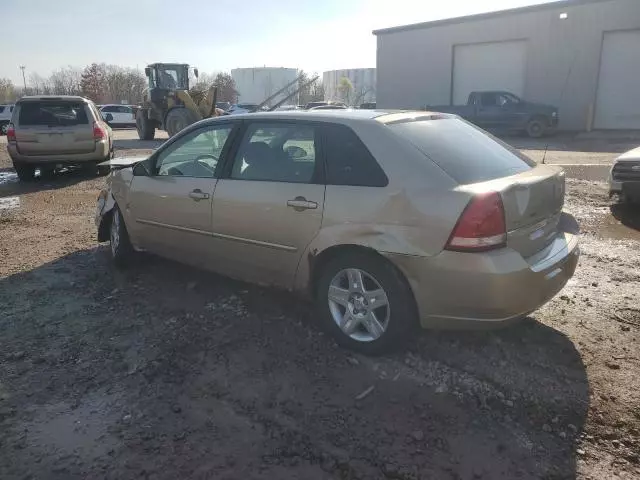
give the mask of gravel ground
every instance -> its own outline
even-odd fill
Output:
[[[491,332],[425,332],[402,354],[372,359],[342,351],[316,327],[310,306],[286,294],[244,284],[153,257],[143,258],[125,273],[111,268],[106,245],[96,245],[93,217],[96,196],[104,179],[75,171],[25,186],[15,181],[4,146],[0,145],[0,460],[1,479],[185,478],[254,479],[489,479],[640,478],[640,383],[638,379],[640,322],[640,214],[610,203],[604,183],[569,179],[566,209],[577,217],[582,226],[582,256],[576,275],[558,297],[521,323]],[[124,154],[140,153],[139,142],[123,139],[117,144]]]

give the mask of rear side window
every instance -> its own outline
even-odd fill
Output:
[[[326,139],[325,146],[325,152],[327,167],[327,184],[338,185],[381,187],[388,185],[388,180],[384,172],[375,159],[355,133],[349,127],[338,125],[330,125],[325,128]]]
[[[85,104],[81,102],[57,101],[30,101],[21,103],[19,117],[19,124],[23,126],[71,126],[88,124],[89,122],[85,108]]]
[[[5,109],[5,108],[4,106],[0,106],[0,113],[3,113]]]
[[[463,120],[451,118],[433,120],[403,121],[388,124],[390,129],[417,148],[460,184],[476,183],[516,174],[530,169],[535,166],[535,162],[510,146]]]

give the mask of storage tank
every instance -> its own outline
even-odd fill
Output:
[[[239,68],[231,70],[231,74],[236,86],[238,93],[238,103],[249,103],[258,104],[277,91],[296,79],[298,75],[297,69],[291,68],[269,67],[259,67],[257,68]],[[273,104],[284,97],[279,96],[270,103]],[[295,104],[295,98],[290,101]],[[291,91],[296,87],[295,83]]]
[[[323,84],[325,92],[325,101],[331,101],[342,102],[351,106],[358,106],[363,103],[376,101],[376,68],[357,68],[355,69],[347,69],[327,71],[323,73]],[[341,80],[344,78],[348,79],[349,83],[343,81],[343,86],[341,89]]]

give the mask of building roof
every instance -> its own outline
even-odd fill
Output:
[[[529,13],[548,10],[571,7],[603,2],[613,0],[559,0],[548,3],[538,4],[530,6],[497,11],[465,16],[406,25],[373,30],[373,35],[378,35],[410,30],[430,28],[434,27],[497,18],[510,16],[511,15]]]

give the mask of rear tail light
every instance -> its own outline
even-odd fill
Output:
[[[453,231],[445,248],[449,250],[470,252],[485,251],[503,247],[506,242],[506,233],[504,207],[500,195],[496,192],[490,192],[475,196],[469,203],[461,215]]]
[[[12,124],[10,124],[6,132],[7,140],[9,143],[13,143],[16,142],[15,128],[14,127]]]
[[[93,136],[95,140],[101,140],[106,138],[106,133],[102,126],[97,122],[94,122],[93,127]]]

